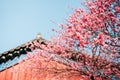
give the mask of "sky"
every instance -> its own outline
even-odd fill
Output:
[[[52,28],[58,29],[56,28],[58,28],[57,24],[62,23],[64,23],[66,18],[68,18],[68,15],[73,12],[71,10],[69,7],[70,6],[74,8],[78,7],[82,7],[80,3],[84,1],[85,0],[0,0],[0,53],[4,52],[5,51],[9,50],[18,46],[33,39],[35,39],[36,36],[39,31],[42,35],[42,37],[48,40],[49,40],[51,35],[56,34],[52,32]],[[51,22],[54,21],[55,23]]]

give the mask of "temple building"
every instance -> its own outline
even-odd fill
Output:
[[[30,43],[34,43],[36,41],[42,45],[46,45],[45,44],[47,40],[43,39],[41,36],[41,34],[38,34],[36,38],[30,41],[15,48],[0,54],[0,80],[84,80],[84,78],[80,75],[79,74],[79,73],[73,70],[72,69],[70,66],[66,65],[63,63],[55,61],[55,59],[59,59],[64,60],[64,59],[56,55],[52,54],[55,58],[48,62],[45,61],[46,57],[46,55],[45,55],[46,53],[42,53],[40,58],[40,62],[41,62],[40,66],[42,66],[45,64],[48,67],[44,69],[40,68],[39,71],[35,72],[37,70],[33,68],[31,68],[28,66],[30,62],[30,61],[28,58],[26,61],[26,57],[27,53],[31,53],[31,54],[33,53],[34,55],[34,51],[39,48],[35,47],[37,46],[34,46],[34,49],[30,49],[31,45]],[[48,53],[47,56],[51,55],[51,53]],[[57,72],[53,71],[56,70],[53,68],[57,68],[56,69]],[[34,65],[33,63],[31,66]],[[43,62],[44,64],[42,64]]]

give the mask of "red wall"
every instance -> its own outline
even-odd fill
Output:
[[[67,77],[67,75],[63,77],[56,79],[58,78],[54,78],[52,74],[46,70],[42,71],[42,75],[39,77],[35,76],[33,71],[34,70],[30,68],[26,68],[24,72],[23,69],[26,65],[28,62],[26,61],[24,62],[23,62],[12,67],[5,70],[1,72],[0,73],[0,80],[87,80],[83,78],[79,75],[74,74],[76,75],[73,74],[69,77]],[[64,65],[53,61],[52,61],[47,65],[52,67],[53,67],[53,65],[61,68],[62,69],[66,68],[67,66]],[[52,63],[52,66],[51,65]]]

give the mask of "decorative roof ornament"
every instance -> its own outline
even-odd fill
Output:
[[[42,39],[42,37],[41,33],[38,33],[36,37],[36,38],[38,41],[41,37]]]

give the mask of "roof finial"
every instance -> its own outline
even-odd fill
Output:
[[[41,33],[38,33],[36,37],[36,39],[40,39],[42,37]]]

